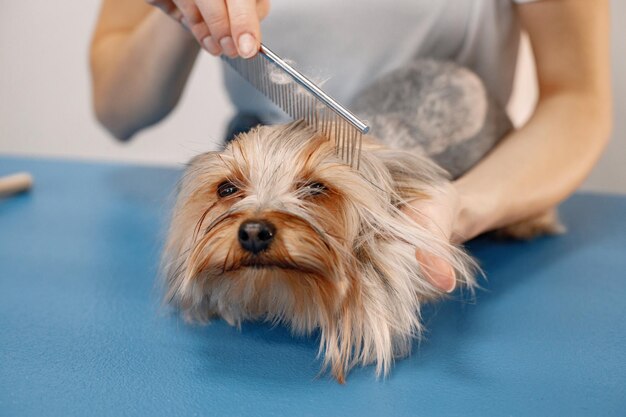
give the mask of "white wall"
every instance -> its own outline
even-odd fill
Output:
[[[219,143],[223,135],[224,124],[233,111],[220,84],[221,78],[217,59],[207,56],[201,58],[195,68],[180,105],[164,122],[139,134],[131,142],[122,144],[113,139],[97,124],[91,109],[88,63],[88,47],[100,4],[99,0],[56,2],[36,0],[3,1],[0,17],[0,153],[78,158],[133,161],[151,163],[185,163],[190,157]]]
[[[217,59],[203,55],[193,72],[185,93],[177,109],[162,123],[141,133],[129,143],[121,144],[110,138],[97,124],[91,112],[87,51],[100,0],[88,0],[65,2],[49,2],[33,0],[5,1],[0,18],[0,154],[130,161],[144,163],[178,164],[186,162],[191,156],[214,147],[221,141],[225,125],[233,110],[222,89]],[[626,16],[626,1],[613,0],[613,71],[615,98],[615,125],[613,141],[600,163],[583,187],[594,190],[626,192],[626,77],[626,57],[623,50],[626,31],[621,24]],[[515,96],[510,106],[518,122],[523,121],[530,112],[537,93],[532,87],[532,65],[526,56],[523,60]]]

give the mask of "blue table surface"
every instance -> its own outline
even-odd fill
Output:
[[[176,169],[0,157],[0,175],[26,169],[35,175],[36,185],[32,192],[0,201],[0,416],[45,416],[136,415],[159,416],[205,415],[368,416],[415,415],[426,416],[621,416],[626,415],[626,197],[579,193],[562,205],[562,215],[570,231],[566,235],[529,242],[495,242],[485,238],[470,243],[470,250],[480,261],[488,277],[473,301],[459,295],[426,311],[428,334],[410,358],[398,361],[389,379],[376,380],[372,366],[355,370],[343,386],[326,376],[318,377],[317,338],[293,338],[285,328],[246,323],[240,331],[218,321],[206,326],[189,326],[161,309],[155,279],[173,188],[182,171]]]

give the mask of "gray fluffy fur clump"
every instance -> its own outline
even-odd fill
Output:
[[[487,92],[481,79],[470,70],[452,62],[423,59],[414,61],[409,65],[387,74],[364,89],[355,99],[351,106],[355,113],[367,121],[371,127],[371,133],[389,147],[399,149],[414,150],[431,158],[450,173],[453,178],[459,177],[483,158],[513,126],[503,106]]]

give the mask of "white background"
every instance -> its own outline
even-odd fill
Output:
[[[197,63],[183,97],[176,110],[162,123],[139,134],[129,143],[120,143],[111,138],[97,123],[92,115],[88,67],[88,47],[99,6],[99,0],[87,0],[63,2],[49,2],[37,0],[4,1],[0,18],[0,154],[104,160],[119,160],[155,164],[181,164],[197,153],[215,148],[222,139],[226,123],[232,115],[233,110],[222,88],[218,60],[207,55],[202,56]],[[614,128],[613,139],[601,161],[583,187],[588,190],[607,191],[626,193],[626,51],[624,41],[626,37],[626,1],[612,0],[612,37],[614,101]],[[521,124],[531,111],[536,96],[529,51],[524,48],[514,96],[509,108],[515,120]]]

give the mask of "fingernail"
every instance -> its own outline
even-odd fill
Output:
[[[227,55],[232,58],[236,57],[238,54],[234,44],[233,39],[229,36],[224,36],[219,42],[222,48],[223,52]]]
[[[455,290],[456,286],[456,275],[454,269],[450,266],[448,266],[449,269],[445,276],[448,280],[448,285],[443,284],[446,279],[442,279],[443,288],[446,293],[451,293]]]
[[[452,293],[455,290],[456,286],[456,282],[454,281],[453,280],[452,286],[445,290],[447,294],[448,293]]]
[[[428,254],[418,250],[416,253],[416,257],[423,271],[426,278],[435,286],[440,290],[449,293],[453,292],[456,287],[456,278],[454,268],[442,258],[436,255]]]
[[[240,55],[244,58],[249,58],[253,56],[257,52],[256,47],[257,49],[257,43],[255,39],[252,35],[248,33],[244,33],[239,37],[238,44]]]
[[[215,55],[219,55],[221,51],[220,48],[211,35],[203,39],[203,44],[205,48],[210,54]]]
[[[431,282],[441,290],[447,293],[451,293],[455,290],[456,286],[456,279],[453,271],[450,273],[443,274],[437,273],[433,273],[430,277]]]

